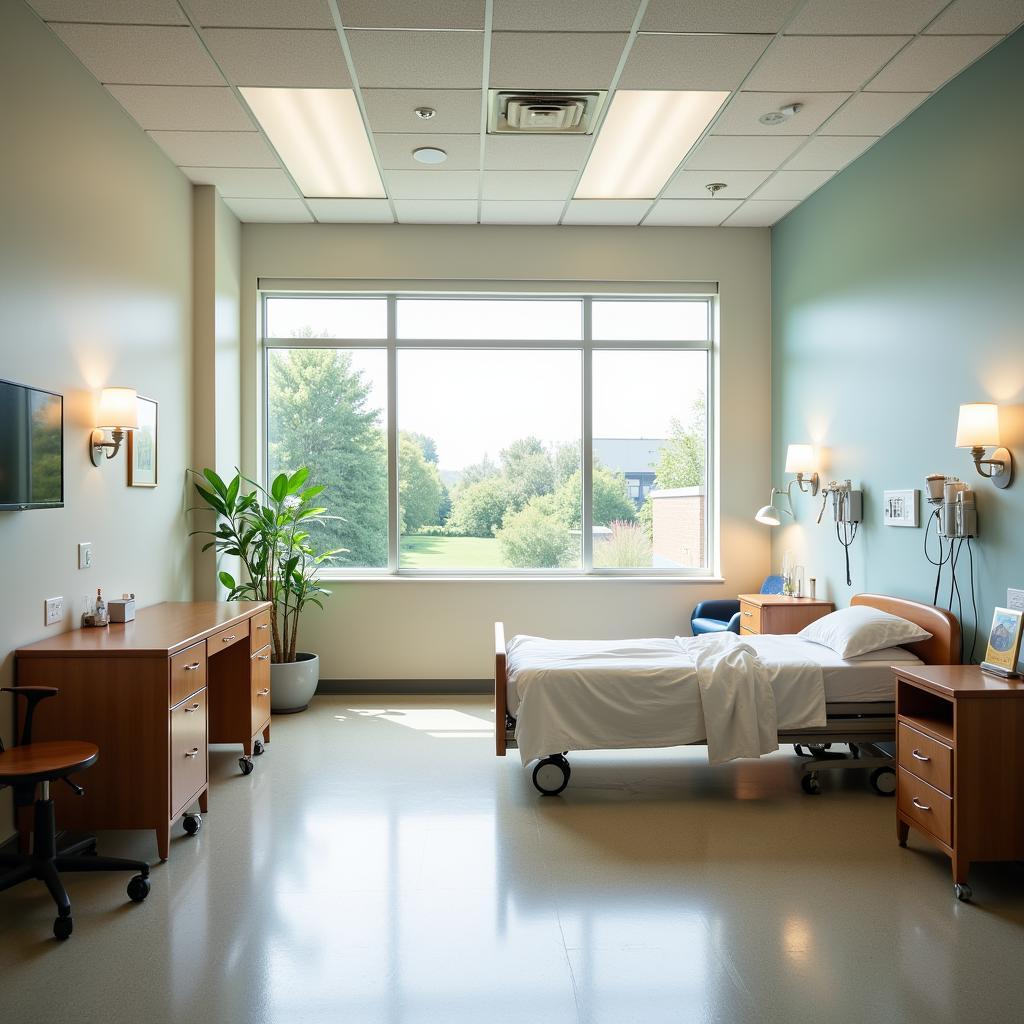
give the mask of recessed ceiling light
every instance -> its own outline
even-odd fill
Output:
[[[626,91],[616,92],[592,151],[574,197],[578,199],[639,199],[655,197],[678,165],[704,131],[730,94],[726,92],[682,91]]]
[[[423,164],[434,165],[440,164],[446,161],[448,157],[446,152],[442,149],[431,147],[421,147],[412,151],[412,155],[415,160]]]
[[[382,198],[386,195],[353,91],[344,89],[261,88],[242,87],[240,91],[304,195],[311,198]]]
[[[416,117],[420,119],[427,120],[432,119],[436,114],[436,109],[424,106],[415,108],[413,112]]]
[[[761,115],[758,119],[759,123],[768,126],[773,126],[786,122],[796,115],[803,106],[799,103],[794,103],[785,106],[776,111],[772,111]]]

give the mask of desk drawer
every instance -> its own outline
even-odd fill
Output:
[[[207,662],[206,643],[199,642],[173,656],[170,660],[170,688],[169,707],[173,707],[207,685]]]
[[[741,601],[740,606],[740,622],[741,630],[756,634],[762,633],[761,608],[745,601]]]
[[[901,722],[898,726],[898,764],[907,771],[938,789],[948,796],[952,796],[952,762],[953,752],[951,748]]]
[[[222,630],[207,639],[207,656],[213,656],[218,652],[237,643],[248,640],[249,634],[249,620],[245,620],[237,624]]]
[[[265,726],[271,716],[270,692],[271,668],[271,647],[268,645],[251,656],[250,680],[251,684],[251,729],[254,734]]]
[[[207,721],[207,692],[204,688],[170,711],[171,805],[172,817],[177,816],[208,782],[207,743],[208,738]]]
[[[897,801],[899,810],[909,818],[948,846],[952,844],[952,799],[900,767],[898,771]]]
[[[250,653],[255,654],[271,641],[271,619],[270,610],[255,614],[250,620]]]

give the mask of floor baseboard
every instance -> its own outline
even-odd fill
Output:
[[[318,684],[316,694],[322,695],[369,694],[484,694],[493,692],[494,682],[489,679],[381,679],[373,680],[321,679]]]

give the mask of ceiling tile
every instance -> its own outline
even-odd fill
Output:
[[[879,136],[884,134],[901,121],[914,109],[930,97],[930,93],[869,93],[865,92],[855,96],[825,124],[821,131],[821,135],[864,135]]]
[[[51,28],[101,83],[168,85],[223,85],[223,79],[191,28],[156,26],[52,23]]]
[[[394,219],[392,215],[389,203],[386,199],[308,199],[307,203],[317,220],[322,223],[393,223]]]
[[[812,37],[784,37],[774,41],[744,86],[747,90],[783,91],[800,89],[814,91],[855,91],[874,74],[909,40],[906,36],[816,36]]]
[[[486,140],[484,167],[493,170],[522,170],[533,169],[556,170],[580,170],[585,164],[593,139],[586,136],[539,136],[489,135]]]
[[[637,225],[651,205],[649,200],[572,200],[561,223],[569,225]]]
[[[698,200],[676,199],[662,199],[656,203],[653,209],[644,221],[644,225],[659,226],[717,226],[742,204],[740,200],[710,199]]]
[[[334,23],[326,0],[188,0],[188,6],[198,25],[205,27],[271,28],[313,28],[334,29]]]
[[[970,34],[975,33],[1010,34],[1024,21],[1024,0],[957,0],[927,29],[928,33]]]
[[[630,30],[639,5],[639,0],[494,0],[493,23],[494,30],[561,32],[626,32]]]
[[[686,160],[686,169],[719,169],[724,167],[739,170],[775,170],[802,144],[802,137],[722,136],[712,136],[705,139]]]
[[[665,198],[706,200],[710,198],[706,185],[710,183],[722,183],[728,186],[715,197],[715,201],[734,200],[741,200],[746,198],[773,173],[769,170],[749,171],[699,170],[685,170],[677,173],[666,188],[664,194]]]
[[[434,173],[443,173],[454,170],[478,170],[480,143],[478,135],[449,135],[439,134],[425,135],[376,133],[374,137],[383,168],[392,169],[422,170]],[[418,162],[412,156],[413,150],[422,147],[434,147],[446,150],[449,159],[440,165],[425,165]]]
[[[386,170],[383,174],[388,194],[395,199],[476,199],[479,192],[479,173],[475,171]]]
[[[180,170],[194,183],[215,185],[223,197],[230,198],[261,198],[274,199],[297,198],[298,194],[287,175],[281,169],[250,168],[192,167],[184,166]]]
[[[576,171],[488,171],[484,173],[482,198],[489,200],[566,200],[574,187],[578,176]]]
[[[481,224],[521,224],[528,225],[557,224],[565,204],[558,201],[484,201],[481,205]]]
[[[339,8],[343,24],[347,27],[402,29],[484,29],[484,0],[390,0],[386,3],[376,0],[339,0]]]
[[[422,134],[478,133],[480,129],[482,97],[481,90],[386,89],[363,89],[362,93],[370,125],[374,132]],[[428,121],[419,118],[412,112],[419,107],[429,107],[437,112]]]
[[[297,199],[272,199],[226,198],[225,202],[241,221],[251,223],[293,223],[312,222],[313,218],[303,202]]]
[[[264,137],[255,131],[226,132],[206,131],[152,131],[148,134],[164,151],[177,166],[218,167],[279,168],[280,164]]]
[[[689,0],[685,4],[675,0],[651,0],[640,28],[644,32],[686,32],[693,33],[708,32],[775,33],[782,28],[797,0]]]
[[[769,201],[747,200],[742,207],[725,222],[724,227],[768,227],[775,223],[798,205],[798,201]]]
[[[811,134],[849,97],[850,93],[825,93],[805,92],[785,93],[745,92],[735,95],[711,130],[716,135],[766,135],[775,136]],[[758,118],[763,114],[798,102],[802,107],[795,116],[777,125],[761,125]]]
[[[639,35],[631,49],[618,85],[621,89],[680,90],[731,90],[738,87],[768,45],[771,37],[755,35]]]
[[[195,87],[112,85],[107,89],[143,129],[154,130],[203,131],[256,131],[256,125],[228,87]]]
[[[915,91],[936,90],[1002,39],[998,36],[924,36],[917,39],[878,74],[866,87],[868,91]]]
[[[628,38],[626,34],[608,33],[493,32],[491,46],[490,81],[491,87],[530,90],[561,89],[604,89],[609,86]]]
[[[176,0],[29,0],[30,4],[45,21],[68,21],[116,24],[176,25],[187,25],[188,22]]]
[[[781,170],[757,191],[756,198],[760,200],[791,200],[802,201],[815,191],[833,176],[835,172],[830,170]]]
[[[433,200],[408,200],[396,199],[394,204],[399,222],[407,224],[459,224],[468,223],[475,224],[477,220],[477,204],[475,200],[464,201],[458,200],[441,201]]]
[[[811,140],[784,165],[786,170],[840,170],[874,144],[878,139],[867,136],[856,136],[852,137],[819,135]]]
[[[332,30],[228,29],[213,28],[203,33],[213,55],[230,81],[239,86],[309,88],[346,88],[352,85],[337,33]]]
[[[475,32],[440,32],[351,30],[347,35],[360,87],[454,89],[480,88],[482,75],[483,34]]]
[[[946,4],[948,0],[858,0],[854,4],[848,0],[809,0],[786,28],[787,34],[820,34],[825,35],[907,33],[912,34],[921,30]]]

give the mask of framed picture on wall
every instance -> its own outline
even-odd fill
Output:
[[[138,396],[138,429],[128,432],[128,486],[133,487],[157,487],[158,437],[158,402]]]

